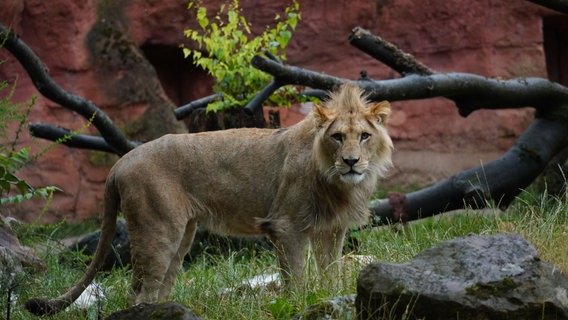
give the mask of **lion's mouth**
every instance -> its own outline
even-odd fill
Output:
[[[345,174],[349,175],[350,174],[356,175],[360,175],[363,174],[357,171],[352,168]]]
[[[356,171],[354,169],[350,169],[348,172],[341,174],[340,178],[343,182],[355,184],[360,182],[364,179],[364,174]]]

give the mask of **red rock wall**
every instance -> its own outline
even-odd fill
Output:
[[[340,77],[357,78],[362,68],[374,79],[396,78],[397,74],[348,44],[347,37],[354,27],[361,26],[392,42],[434,70],[441,72],[457,71],[504,78],[531,76],[546,77],[541,20],[551,12],[528,2],[513,0],[500,1],[490,0],[473,1],[463,0],[442,1],[426,0],[352,0],[348,1],[315,0],[301,2],[302,17],[288,49],[288,63],[294,65]],[[531,121],[532,110],[477,111],[464,120],[450,102],[440,98],[436,99],[394,103],[390,132],[395,142],[395,168],[389,181],[395,183],[423,184],[435,181],[471,166],[494,159],[504,152]],[[93,64],[87,45],[87,35],[97,20],[97,1],[50,0],[2,0],[0,21],[13,27],[20,36],[43,60],[55,81],[68,91],[93,101],[120,124],[145,111],[146,105],[118,104]],[[97,215],[101,210],[103,182],[109,167],[92,152],[57,146],[23,171],[23,176],[35,185],[55,185],[64,190],[56,195],[43,221],[56,221],[62,219],[77,221]],[[162,46],[174,48],[187,41],[183,36],[183,29],[196,26],[186,9],[186,0],[122,0],[125,28],[133,42],[141,47]],[[79,116],[39,96],[29,121],[49,122],[73,129],[79,128],[86,122]],[[0,79],[17,80],[16,101],[23,101],[38,93],[18,62],[5,50],[0,49],[0,58],[5,61],[0,67]],[[257,32],[272,21],[275,12],[281,12],[286,2],[276,1],[241,0],[241,6]],[[171,97],[177,103],[184,103],[209,93],[210,81],[196,73],[195,77],[205,81],[191,81],[182,97]],[[40,212],[36,204],[10,209],[12,214],[26,220],[34,220]],[[34,150],[38,150],[47,143],[24,137],[20,142],[34,145]],[[220,0],[206,1],[211,8],[216,8]],[[166,93],[173,89],[166,85]]]

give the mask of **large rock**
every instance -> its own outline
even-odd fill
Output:
[[[568,319],[568,280],[559,269],[540,260],[534,247],[517,234],[500,234],[498,235],[474,235],[445,242],[423,252],[406,264],[375,263],[362,270],[358,278],[356,304],[360,319],[382,319],[381,316],[388,315],[393,318],[401,318],[404,313],[406,318],[437,319],[483,320],[488,319]]]

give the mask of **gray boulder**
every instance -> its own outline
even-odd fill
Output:
[[[446,320],[457,319],[463,320],[472,319],[480,320],[491,319],[531,320],[536,319],[568,319],[568,279],[559,269],[540,260],[534,247],[517,234],[499,234],[497,235],[473,235],[445,242],[422,252],[411,261],[404,264],[372,263],[360,272],[357,285],[356,307],[359,319],[442,319]]]
[[[131,308],[114,313],[104,319],[106,320],[197,320],[201,319],[184,306],[178,303],[170,302],[164,302],[166,303],[154,304],[142,303]]]

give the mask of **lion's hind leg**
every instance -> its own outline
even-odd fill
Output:
[[[179,246],[177,252],[174,256],[167,271],[160,291],[158,297],[160,301],[164,301],[169,299],[171,293],[171,289],[173,286],[181,268],[184,258],[189,251],[193,242],[195,236],[197,225],[197,220],[191,220],[187,225],[185,229],[185,233]]]
[[[196,224],[195,220],[190,216],[189,211],[179,198],[174,201],[163,195],[172,195],[163,189],[162,197],[139,198],[135,201],[130,201],[124,210],[131,244],[132,270],[132,304],[138,304],[144,302],[157,302],[168,298],[184,255],[192,241]]]

